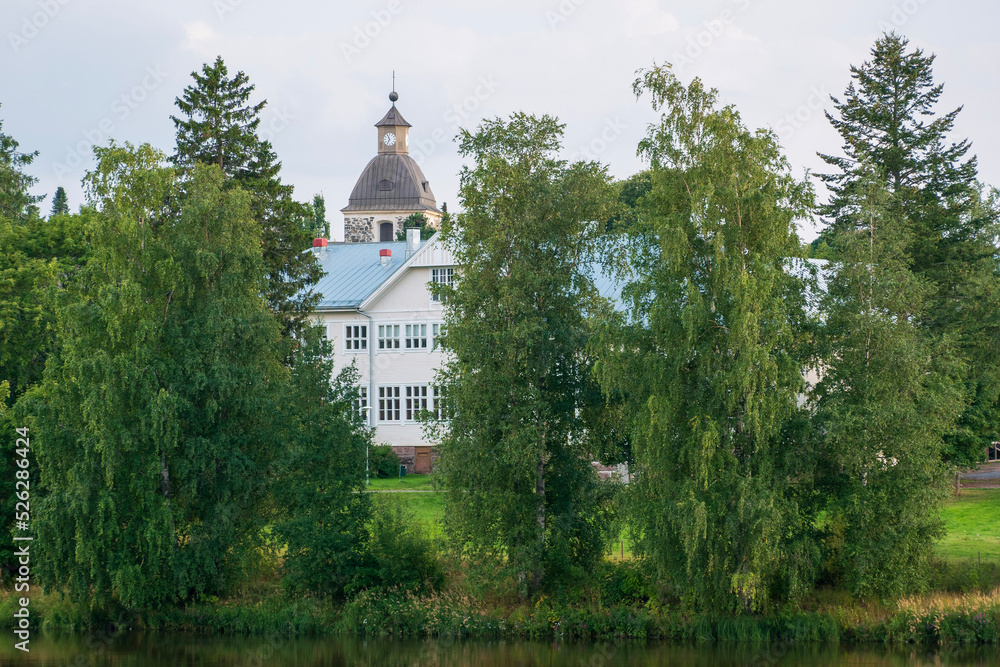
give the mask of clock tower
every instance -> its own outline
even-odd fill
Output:
[[[380,121],[375,124],[378,134],[377,154],[366,166],[352,192],[347,206],[341,210],[344,215],[344,242],[381,242],[394,241],[401,232],[405,219],[414,213],[423,213],[431,226],[438,228],[442,214],[436,207],[435,197],[419,165],[408,153],[408,134],[411,126],[402,116],[395,104],[399,97],[394,90],[389,96],[392,106]]]
[[[408,130],[411,126],[401,115],[394,104],[398,97],[398,93],[392,92],[389,97],[392,102],[392,106],[382,119],[375,125],[378,129],[378,153],[408,153]]]

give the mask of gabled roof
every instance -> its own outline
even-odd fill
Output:
[[[406,241],[396,242],[364,243],[338,243],[311,250],[317,257],[325,276],[314,286],[314,292],[321,295],[317,306],[318,310],[357,308],[384,283],[406,264]],[[391,250],[392,258],[386,266],[382,266],[379,252],[382,248]]]

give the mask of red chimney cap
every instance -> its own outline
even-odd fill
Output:
[[[327,238],[318,237],[313,239],[313,247],[327,247],[328,243]]]
[[[391,249],[385,248],[379,250],[380,257],[391,257],[392,253]]]

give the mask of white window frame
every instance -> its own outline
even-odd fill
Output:
[[[357,406],[358,412],[363,419],[367,419],[367,408],[369,407],[368,394],[368,386],[364,385],[360,385],[358,389]]]
[[[431,283],[444,284],[453,287],[454,283],[454,267],[435,267],[431,269]],[[430,300],[434,303],[442,303],[441,296],[432,292]]]
[[[380,385],[378,388],[378,423],[402,423],[401,396],[402,392],[400,386],[396,385]],[[387,414],[391,416],[386,417]]]
[[[438,385],[433,385],[432,388],[430,400],[431,410],[434,421],[443,421],[442,413],[443,411],[443,401],[441,389]]]
[[[368,325],[350,323],[344,325],[344,342],[343,347],[346,354],[368,353]]]
[[[436,350],[440,346],[439,340],[444,334],[445,331],[444,322],[436,322],[431,324],[431,342],[429,350],[432,351]]]
[[[401,324],[390,324],[386,323],[376,325],[378,334],[377,350],[380,352],[397,350],[401,349]]]
[[[419,421],[419,414],[428,410],[429,402],[429,396],[428,385],[424,384],[418,384],[416,385],[406,385],[403,392],[404,404],[404,421],[411,422]]]
[[[404,349],[408,351],[413,350],[419,350],[426,351],[428,348],[427,323],[413,323],[404,325]]]

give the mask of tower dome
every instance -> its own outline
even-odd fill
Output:
[[[408,153],[408,131],[411,126],[403,117],[395,105],[398,96],[394,91],[389,95],[393,106],[375,126],[378,132],[378,153],[365,167],[350,195],[348,205],[341,210],[345,217],[344,226],[345,242],[392,241],[403,226],[403,221],[412,213],[422,213],[433,226],[437,227],[441,216],[429,183],[418,164]]]

